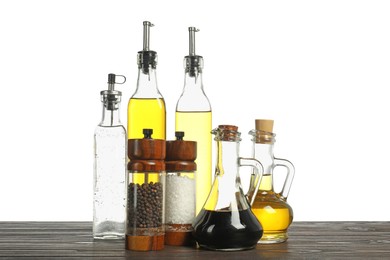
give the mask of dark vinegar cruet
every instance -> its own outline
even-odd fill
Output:
[[[215,137],[217,148],[217,162],[214,182],[210,191],[208,198],[203,207],[193,222],[193,236],[200,247],[212,250],[231,251],[244,250],[254,248],[261,237],[263,233],[262,227],[256,217],[252,212],[247,197],[253,198],[255,194],[244,195],[241,185],[240,177],[238,171],[239,166],[250,166],[254,167],[256,174],[262,173],[262,166],[257,160],[238,157],[239,152],[240,132],[237,131],[238,127],[230,125],[221,125],[212,131]],[[253,187],[248,190],[251,192],[257,192],[257,188]],[[255,187],[260,183],[254,183]],[[257,176],[259,181],[261,176]]]

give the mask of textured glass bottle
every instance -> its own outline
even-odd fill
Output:
[[[293,219],[293,210],[287,202],[287,198],[294,176],[294,167],[292,163],[283,159],[274,158],[273,150],[275,139],[275,135],[273,132],[273,120],[256,120],[256,130],[249,131],[251,132],[253,144],[253,156],[263,164],[264,172],[257,194],[254,199],[252,207],[253,212],[261,223],[264,229],[264,233],[261,239],[258,243],[262,243],[266,244],[283,242],[287,240],[288,236],[287,230]],[[278,166],[284,166],[287,170],[287,174],[283,188],[280,193],[275,192],[273,186],[273,169]]]
[[[240,134],[237,130],[237,126],[223,125],[213,130],[217,147],[217,162],[215,176],[213,184],[210,193],[204,206],[193,222],[193,236],[200,246],[212,250],[230,251],[250,249],[255,247],[263,232],[261,225],[252,212],[248,201],[242,190],[238,168],[241,166],[252,166],[256,169],[255,173],[259,173],[262,167],[260,163],[254,159],[238,158],[239,150]],[[254,193],[246,195],[252,198],[256,195],[258,182],[261,178],[261,174],[255,174],[257,183],[251,182],[256,186],[249,189],[249,191]]]
[[[198,152],[196,162],[197,166],[196,185],[196,212],[198,213],[202,207],[210,191],[212,179],[211,161],[212,143],[212,137],[210,133],[212,129],[212,113],[210,103],[203,89],[202,77],[203,63],[203,57],[195,54],[195,32],[198,31],[195,27],[189,27],[189,55],[185,57],[185,77],[184,88],[176,107],[175,130],[185,132],[186,140],[196,141]]]
[[[150,27],[154,25],[149,22],[143,22],[144,29],[143,46],[143,50],[138,53],[138,76],[137,87],[135,92],[130,99],[128,105],[128,120],[127,124],[128,138],[141,138],[143,137],[142,133],[143,129],[153,129],[154,139],[166,139],[166,115],[165,102],[157,86],[156,72],[157,58],[157,52],[149,50]]]
[[[114,90],[115,78],[115,74],[109,74],[108,85],[108,90],[101,91],[101,96],[103,104],[103,111],[102,120],[96,128],[94,136],[94,183],[93,187],[94,191],[93,210],[93,237],[96,239],[116,239],[124,237],[125,224],[126,214],[125,216],[126,187],[125,183],[126,173],[126,131],[120,121],[119,112],[121,97],[121,92]]]

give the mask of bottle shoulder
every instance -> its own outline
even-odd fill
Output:
[[[111,126],[106,126],[98,124],[100,125],[96,126],[94,134],[96,138],[97,137],[108,136],[108,137],[113,136],[126,136],[126,130],[124,126],[120,124],[119,125]]]
[[[148,74],[143,74],[143,73],[139,71],[136,89],[134,93],[131,97],[132,98],[163,98],[163,96],[160,91],[158,87],[157,81],[156,74],[155,70],[154,70]]]
[[[274,208],[287,208],[291,209],[291,207],[287,202],[283,200],[278,197],[278,194],[273,191],[269,191],[259,190],[255,198],[253,206],[255,207],[266,206],[271,206]]]
[[[184,92],[179,98],[177,102],[176,109],[176,111],[212,111],[212,108],[210,102],[208,98],[205,94],[201,95],[196,95],[192,93],[188,93]]]
[[[128,109],[133,110],[131,109],[143,110],[141,109],[154,108],[160,110],[165,110],[165,100],[162,98],[143,98],[131,97],[128,102]]]
[[[158,91],[144,90],[140,90],[142,91],[137,91],[132,95],[130,99],[134,98],[135,99],[163,99],[163,98],[162,94]]]

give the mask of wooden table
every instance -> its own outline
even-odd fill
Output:
[[[93,241],[92,236],[91,222],[0,222],[0,259],[85,259],[94,257],[98,259],[149,259],[153,258],[166,259],[193,259],[197,258],[214,259],[348,259],[390,259],[390,222],[294,222],[289,230],[290,239],[285,243],[270,245],[257,245],[256,249],[236,252],[219,252],[195,249],[194,248],[166,246],[165,250],[150,252],[141,252],[125,251],[124,246],[124,241]]]

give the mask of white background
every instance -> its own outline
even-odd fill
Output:
[[[390,174],[389,159],[390,135],[389,113],[390,59],[390,3],[386,1],[259,1],[255,0],[225,1],[200,0],[196,1],[171,0],[143,1],[15,1],[0,2],[0,56],[1,94],[0,103],[1,119],[0,152],[0,220],[92,220],[93,132],[101,117],[100,90],[106,89],[107,73],[125,74],[128,81],[123,85],[122,122],[126,125],[127,100],[135,90],[137,75],[136,53],[142,49],[142,22],[147,19],[156,25],[151,30],[151,49],[159,52],[158,83],[167,105],[167,138],[173,140],[175,104],[182,90],[184,77],[183,58],[188,52],[188,26],[195,26],[201,30],[197,35],[197,53],[205,57],[203,84],[213,107],[213,126],[220,124],[237,124],[242,132],[241,155],[249,157],[251,146],[248,131],[252,129],[256,118],[271,118],[275,120],[274,132],[278,135],[274,155],[291,160],[296,168],[296,174],[288,201],[295,211],[294,220],[390,220],[389,191]]]

